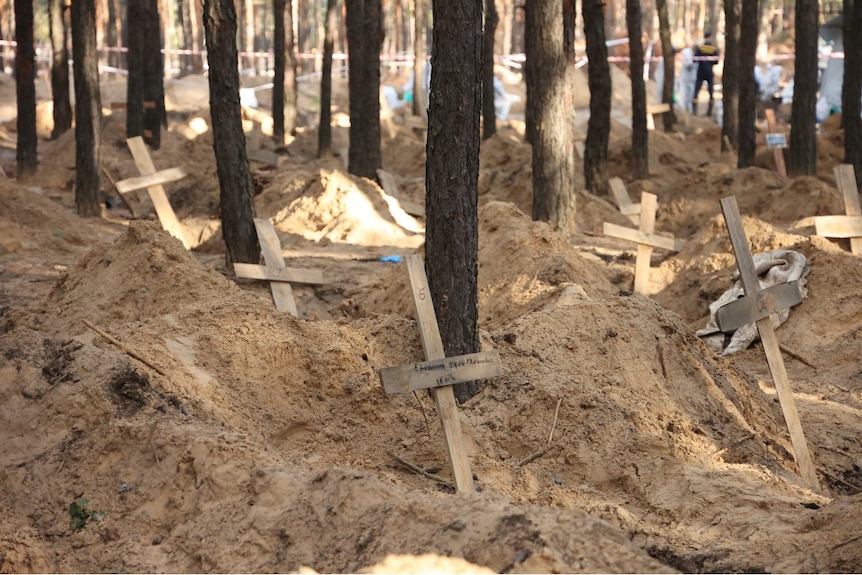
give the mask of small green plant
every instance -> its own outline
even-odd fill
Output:
[[[73,501],[69,506],[68,512],[71,518],[70,525],[71,530],[76,531],[84,527],[89,520],[100,522],[107,514],[103,511],[92,511],[87,508],[89,502],[88,499],[82,497]]]

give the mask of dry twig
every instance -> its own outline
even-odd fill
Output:
[[[817,369],[816,365],[812,363],[809,359],[795,351],[789,348],[783,344],[779,343],[779,347],[781,351],[782,351],[791,357],[814,369]]]
[[[546,446],[523,459],[518,462],[519,467],[523,466],[543,456],[549,451],[554,448],[559,446],[559,442],[557,442]]]
[[[549,447],[552,443],[554,432],[557,424],[560,407],[563,400],[562,396],[558,401],[556,407],[553,421],[552,426],[547,443]]]
[[[166,375],[164,371],[158,367],[105,332],[97,327],[86,319],[83,319],[82,322],[85,326],[92,330],[119,348],[125,353],[131,357],[143,363],[161,375],[165,376]]]
[[[453,490],[455,489],[454,485],[446,481],[445,480],[430,473],[421,467],[406,460],[395,454],[394,452],[388,451],[387,453],[391,456],[403,466],[409,470],[417,474],[432,480],[445,486]]]

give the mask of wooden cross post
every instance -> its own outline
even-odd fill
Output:
[[[725,312],[716,314],[717,323],[722,330],[755,322],[760,336],[785,420],[788,427],[798,471],[804,482],[811,490],[820,491],[820,486],[800,421],[793,394],[780,350],[779,343],[769,316],[780,308],[790,306],[801,301],[797,285],[793,283],[762,290],[734,195],[720,200],[720,202],[745,292],[744,297],[723,307],[719,311],[732,308]]]
[[[670,112],[671,108],[670,103],[663,103],[648,105],[646,110],[647,116],[647,130],[655,130],[655,123],[654,116]]]
[[[419,255],[408,255],[406,260],[426,362],[381,369],[380,378],[386,393],[401,393],[430,388],[435,396],[445,438],[446,448],[452,465],[457,493],[470,493],[474,491],[473,478],[463,438],[454,392],[452,386],[457,383],[467,382],[502,375],[502,369],[498,351],[484,352],[446,358],[444,351],[422,259]]]
[[[289,268],[285,266],[281,250],[281,245],[272,223],[267,219],[254,218],[254,223],[265,262],[265,266],[243,263],[234,263],[234,272],[239,277],[269,281],[275,305],[279,311],[286,311],[298,317],[298,312],[290,283],[318,284],[324,284],[322,270],[310,269]]]
[[[856,255],[862,255],[862,213],[855,173],[853,166],[848,164],[842,164],[834,168],[838,186],[843,196],[846,216],[819,216],[814,218],[817,235],[836,238],[850,238],[851,252]]]
[[[278,155],[274,152],[267,150],[261,148],[262,134],[260,121],[255,120],[249,136],[249,140],[247,148],[247,158],[251,160],[276,166],[278,165]]]
[[[621,213],[629,218],[633,223],[638,224],[640,220],[641,204],[632,202],[624,184],[620,178],[614,177],[609,180],[609,185],[616,202]]]
[[[783,176],[787,176],[787,172],[784,158],[783,147],[784,146],[769,144],[769,134],[767,136],[767,142],[769,147],[773,148],[774,159],[776,164],[777,172]],[[774,109],[768,108],[765,112],[768,130],[770,134],[775,134],[777,131]]]
[[[402,209],[407,213],[414,216],[424,216],[425,212],[424,205],[401,198],[397,185],[394,178],[393,174],[385,170],[378,168],[377,174],[384,192],[388,195],[397,200]]]
[[[653,233],[657,206],[657,198],[654,194],[643,192],[641,198],[641,210],[639,222],[639,230],[633,230],[629,228],[605,222],[603,226],[603,233],[608,236],[638,243],[634,288],[635,293],[647,295],[648,291],[650,260],[653,247],[677,251],[682,249],[684,242],[673,238],[658,236]]]
[[[126,193],[135,189],[146,188],[149,196],[153,204],[162,227],[173,236],[181,241],[186,249],[190,249],[192,244],[187,237],[185,229],[174,212],[163,188],[162,184],[178,180],[187,174],[180,167],[157,172],[154,166],[142,137],[137,136],[126,140],[129,148],[141,177],[116,182],[118,193]]]

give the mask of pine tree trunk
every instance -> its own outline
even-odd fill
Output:
[[[65,10],[65,0],[49,0],[48,6],[49,12],[49,26],[52,48],[51,82],[53,105],[53,118],[54,124],[50,138],[55,139],[72,127],[72,110],[70,100],[70,92],[66,21]]]
[[[332,83],[332,63],[334,47],[334,37],[336,30],[337,0],[327,0],[327,6],[321,81],[320,112],[320,119],[318,131],[318,158],[331,156],[331,109],[332,99],[331,95]]]
[[[426,98],[423,81],[426,49],[426,26],[425,22],[426,6],[426,0],[414,0],[414,34],[413,97],[412,110],[415,115],[424,117],[427,111]]]
[[[739,54],[740,26],[739,19],[740,11],[739,0],[724,0],[725,28],[725,46],[724,65],[722,75],[722,152],[728,152],[732,150],[727,148],[728,141],[732,149],[738,145],[738,122],[740,71]]]
[[[667,0],[656,0],[656,8],[658,15],[660,36],[662,49],[664,72],[664,78],[662,90],[662,102],[668,104],[672,110],[662,115],[664,128],[665,132],[673,132],[676,121],[676,115],[674,109],[674,101],[675,55],[671,39],[670,26],[668,11]]]
[[[816,175],[816,115],[815,111],[817,98],[818,66],[818,4],[817,0],[797,0],[796,5],[797,16],[796,21],[796,51],[794,93],[791,112],[791,131],[790,136],[788,170],[791,175]],[[856,90],[855,104],[859,106],[860,90]],[[845,81],[846,79],[846,59],[845,61]],[[860,115],[857,108],[856,119]]]
[[[756,147],[755,128],[757,91],[754,70],[757,45],[758,9],[758,0],[743,0],[740,21],[740,40],[739,61],[740,69],[739,96],[738,157],[737,166],[741,168],[751,167],[755,164]]]
[[[844,124],[844,140],[845,154],[844,163],[853,165],[856,173],[857,183],[862,181],[862,120],[861,116],[862,112],[859,95],[862,94],[862,35],[855,32],[862,29],[862,0],[844,0],[844,50],[845,54],[844,73],[844,81],[842,91],[842,120]]]
[[[17,48],[15,54],[17,117],[17,146],[16,150],[17,170],[17,178],[22,182],[27,180],[36,172],[37,166],[36,100],[35,85],[35,65],[33,0],[15,0],[14,4]]]
[[[582,6],[586,43],[586,49],[589,62],[588,81],[590,92],[590,115],[585,145],[584,162],[585,188],[589,191],[600,194],[606,194],[607,186],[608,146],[610,131],[611,95],[611,79],[604,30],[603,0],[583,0]]]
[[[128,69],[126,107],[126,128],[128,137],[143,136],[144,124],[144,47],[145,29],[144,20],[146,12],[144,4],[145,0],[128,0],[127,13],[127,22],[136,24],[127,26],[128,32],[128,42],[127,63]]]
[[[210,113],[212,117],[220,120],[213,123],[213,144],[219,181],[223,236],[227,249],[226,257],[228,265],[239,262],[259,263],[260,253],[253,221],[255,213],[253,200],[254,192],[248,161],[242,124],[239,91],[238,56],[236,43],[237,21],[233,0],[204,0],[204,24],[209,66]]]
[[[530,40],[526,43],[531,49],[526,56],[533,71],[531,75],[532,86],[528,84],[527,104],[532,108],[531,117],[535,124],[532,131],[532,171],[533,199],[532,216],[534,220],[547,221],[565,237],[574,231],[575,200],[574,195],[574,118],[573,94],[567,89],[567,57],[564,45],[563,3],[559,0],[531,0],[526,6],[525,33]]]
[[[483,35],[483,73],[482,77],[483,89],[483,104],[482,108],[483,118],[483,139],[488,139],[496,133],[496,120],[494,78],[494,57],[495,35],[498,23],[498,17],[495,5],[495,0],[485,0],[485,25]]]
[[[382,9],[380,0],[345,0],[347,11],[347,30],[349,54],[349,99],[350,113],[348,173],[376,180],[376,170],[382,167],[380,116],[380,74],[379,57],[382,44]]]
[[[287,0],[286,4],[285,19],[284,84],[284,134],[295,135],[298,124],[298,97],[297,70],[298,66],[296,53],[292,4],[292,0]]]
[[[284,143],[285,127],[285,30],[285,16],[286,0],[273,0],[273,9],[274,25],[273,30],[274,48],[274,71],[272,101],[273,135],[276,141]]]
[[[636,180],[649,179],[648,158],[648,137],[646,117],[646,88],[643,74],[644,64],[644,50],[642,42],[642,22],[640,0],[626,0],[626,18],[629,41],[631,69],[632,127],[632,177]]]
[[[479,351],[478,315],[478,194],[482,61],[482,0],[434,0],[433,7],[432,77],[429,98],[429,130],[427,142],[426,191],[426,266],[431,294],[446,355],[451,356]],[[455,396],[461,403],[473,397],[479,390],[478,381],[455,385]]]
[[[98,62],[96,48],[96,29],[95,6],[91,0],[72,0],[71,9],[71,21],[74,65],[75,114],[76,174],[75,199],[78,215],[85,217],[97,217],[101,215],[101,206],[99,197],[101,157],[100,145],[101,141],[101,103],[98,73]]]
[[[164,69],[164,60],[161,52],[162,48],[161,23],[158,6],[158,0],[145,0],[144,28],[143,94],[145,102],[154,102],[156,107],[144,107],[144,129],[152,132],[151,136],[144,139],[153,150],[158,150],[160,146],[161,127],[166,124],[163,81]]]

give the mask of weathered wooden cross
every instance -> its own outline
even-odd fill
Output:
[[[127,110],[127,102],[110,102],[110,109],[118,109]],[[143,109],[147,110],[156,109],[156,103],[153,101],[143,101]],[[152,138],[153,134],[152,130],[144,129],[143,132],[143,136],[147,138]],[[119,128],[122,133],[126,133],[128,128],[124,125],[119,126]]]
[[[773,149],[774,159],[776,165],[777,173],[783,176],[787,176],[787,172],[784,157],[783,148],[786,147],[786,136],[782,133],[778,133],[777,130],[774,110],[767,108],[765,112],[767,122],[768,132],[766,139],[768,146]],[[773,138],[775,142],[770,142],[770,136],[782,136],[779,138]]]
[[[794,456],[800,476],[807,486],[817,492],[821,489],[803,431],[781,353],[779,343],[769,316],[783,308],[791,307],[802,301],[797,283],[793,282],[761,289],[760,283],[734,195],[720,200],[721,207],[725,220],[745,293],[745,296],[719,309],[716,314],[716,323],[721,331],[731,331],[755,321],[760,336],[785,420],[789,430]]]
[[[639,221],[639,229],[637,230],[605,222],[602,227],[604,235],[638,243],[634,288],[634,293],[648,295],[649,274],[651,253],[654,247],[675,251],[680,251],[685,243],[681,240],[654,235],[654,228],[657,205],[657,198],[654,194],[643,192],[641,198],[641,211]]]
[[[457,493],[469,493],[474,491],[473,479],[469,459],[465,448],[457,406],[452,385],[502,375],[499,353],[495,351],[483,352],[451,357],[446,357],[441,339],[422,259],[419,255],[408,255],[406,260],[422,343],[427,361],[401,366],[385,368],[380,371],[380,378],[386,393],[403,393],[430,388],[435,397],[444,433],[446,446],[453,470]]]
[[[254,218],[254,223],[265,262],[265,266],[243,263],[234,263],[234,272],[239,277],[270,281],[271,290],[276,308],[280,311],[286,311],[298,317],[298,313],[292,288],[290,283],[317,284],[324,284],[322,270],[293,268],[286,267],[283,259],[280,242],[272,223],[267,219]]]
[[[425,212],[424,205],[401,198],[396,182],[392,173],[382,169],[377,169],[377,174],[384,192],[388,195],[396,199],[403,210],[407,213],[414,216],[424,216]]]
[[[850,238],[851,252],[856,255],[862,255],[862,208],[860,204],[859,196],[855,173],[853,166],[848,164],[842,164],[834,168],[838,187],[843,196],[846,215],[818,216],[814,218],[817,235],[836,238]]]
[[[137,168],[141,176],[120,181],[116,183],[116,189],[121,194],[127,193],[137,189],[146,188],[162,227],[173,236],[181,241],[187,250],[192,245],[187,236],[185,228],[178,219],[169,201],[162,185],[186,177],[186,172],[181,168],[172,168],[157,172],[142,137],[137,136],[126,140]]]
[[[249,135],[249,140],[247,148],[247,158],[251,160],[267,164],[277,166],[278,164],[278,155],[274,152],[267,150],[261,148],[262,135],[261,122],[254,120],[251,131]]]
[[[646,114],[647,130],[655,130],[655,122],[654,115],[661,115],[671,111],[671,107],[669,103],[663,103],[647,105]]]
[[[622,214],[627,216],[633,223],[638,224],[640,219],[641,208],[641,204],[632,202],[624,184],[620,178],[614,177],[609,180],[609,186],[620,211]]]

